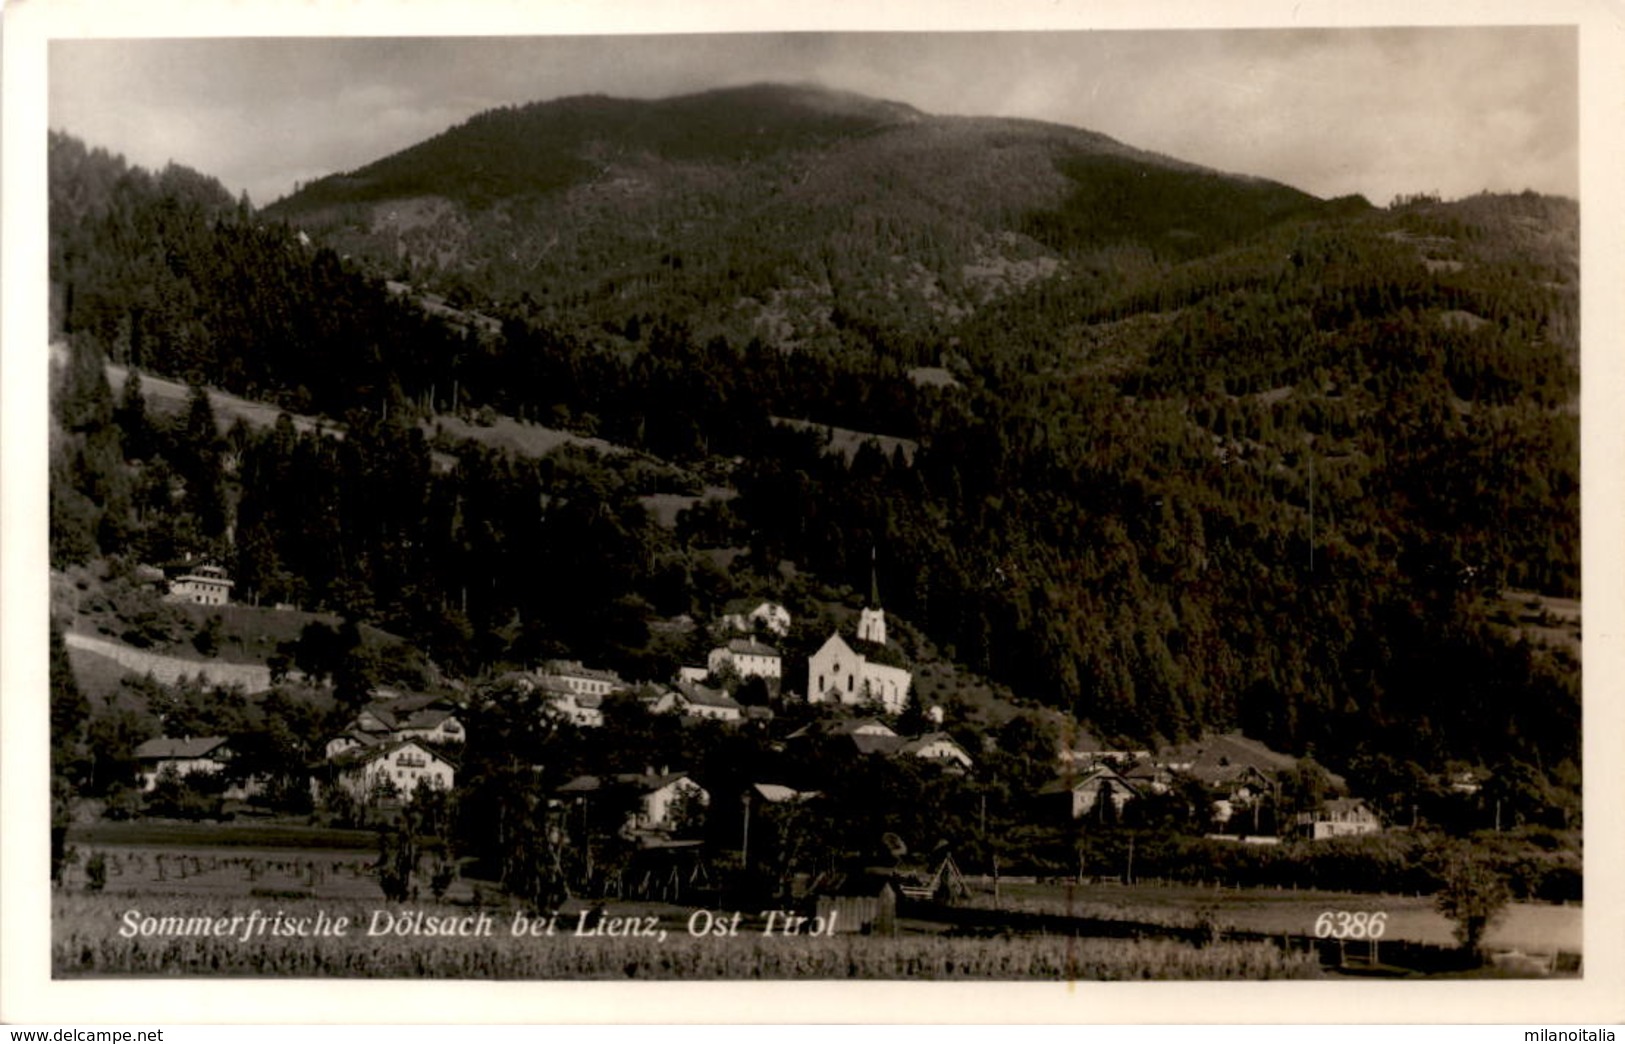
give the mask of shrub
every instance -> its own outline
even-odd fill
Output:
[[[88,860],[86,864],[86,890],[90,892],[100,892],[105,888],[107,877],[107,863],[105,855],[100,852],[96,852]]]

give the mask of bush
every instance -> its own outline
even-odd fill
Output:
[[[86,864],[86,890],[90,892],[101,892],[105,887],[107,876],[107,864],[105,854],[96,851],[88,860]]]
[[[1484,935],[1513,897],[1505,879],[1484,855],[1465,845],[1457,845],[1443,854],[1440,872],[1441,888],[1436,897],[1438,911],[1455,923],[1454,934],[1461,948],[1469,954],[1477,955],[1481,952]]]

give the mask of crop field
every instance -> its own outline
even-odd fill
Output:
[[[125,847],[166,846],[197,850],[257,848],[288,850],[281,853],[293,859],[312,849],[376,852],[376,835],[370,831],[320,827],[274,822],[194,823],[151,819],[120,822],[103,821],[77,825],[70,829],[67,840],[73,845],[96,847],[112,845]]]
[[[1385,937],[1444,946],[1454,945],[1450,922],[1435,910],[1430,897],[1255,888],[1219,889],[1186,885],[1007,885],[1001,888],[1000,905],[1007,909],[1179,927],[1189,927],[1202,917],[1223,929],[1278,934],[1313,934],[1316,917],[1325,911],[1387,912]],[[1573,905],[1514,903],[1487,933],[1487,947],[1533,953],[1582,952],[1583,908]],[[990,894],[975,898],[976,905],[992,905]]]
[[[211,975],[317,977],[548,979],[984,979],[988,980],[1309,979],[1321,974],[1312,955],[1283,952],[1269,943],[1217,944],[1201,948],[1171,941],[1077,939],[1059,936],[979,939],[918,936],[767,937],[750,931],[735,937],[690,937],[681,918],[670,919],[666,940],[576,935],[563,925],[555,936],[514,936],[514,911],[489,910],[489,935],[425,937],[367,933],[404,912],[467,919],[479,913],[466,906],[412,904],[405,907],[307,899],[252,899],[202,904],[189,899],[60,894],[53,899],[53,974],[58,977]],[[311,924],[318,915],[349,918],[347,934],[332,937],[141,934],[143,919],[247,916],[256,909],[262,917]]]

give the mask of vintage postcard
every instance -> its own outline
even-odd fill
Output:
[[[6,12],[5,1019],[437,1021],[556,1021],[1618,1021],[1619,941],[1617,446],[1619,40],[1602,4],[1404,5],[1218,5],[858,12],[591,5],[553,15],[416,3],[110,6],[23,3]]]

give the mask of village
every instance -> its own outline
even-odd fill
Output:
[[[665,680],[635,680],[574,660],[550,660],[486,680],[480,699],[531,709],[537,728],[565,730],[581,746],[627,725],[625,714],[747,739],[762,755],[721,779],[691,764],[576,764],[581,770],[547,788],[545,821],[559,848],[578,851],[577,886],[622,895],[659,893],[653,882],[705,877],[705,867],[750,859],[750,815],[756,814],[760,858],[772,817],[829,803],[832,778],[867,765],[889,765],[969,794],[995,763],[1003,775],[1013,753],[998,745],[1022,729],[986,730],[949,720],[942,705],[919,706],[913,669],[893,639],[875,582],[851,626],[832,630],[795,671],[778,645],[793,631],[793,614],[776,600],[738,600],[708,628],[716,640],[706,659]],[[1198,830],[1208,839],[1253,847],[1360,837],[1409,824],[1388,824],[1344,777],[1235,732],[1210,734],[1151,750],[1107,742],[1071,722],[1032,731],[1051,740],[1049,756],[1030,757],[1004,811],[1009,819],[1065,839],[1105,836],[1124,828]],[[377,686],[341,729],[306,741],[321,757],[306,767],[310,809],[327,822],[378,829],[400,820],[403,810],[424,794],[453,795],[466,783],[466,753],[480,741],[474,721],[491,714],[471,705],[469,686],[428,694]],[[143,741],[134,751],[140,779],[131,781],[153,810],[187,807],[213,815],[254,808],[272,782],[243,769],[237,748],[257,742],[253,735],[164,735]],[[938,840],[928,862],[900,856],[926,839],[919,828],[900,824],[879,838],[846,839],[849,867],[824,859],[824,878],[890,861],[896,890],[926,897],[944,893],[944,871],[976,857]],[[163,580],[169,600],[208,607],[229,604],[232,581],[216,564],[182,563]],[[607,845],[627,850],[625,874],[594,877],[591,865]],[[786,895],[794,872],[821,862],[805,853],[778,866],[787,877],[771,887]],[[1442,784],[1464,801],[1480,787],[1477,778],[1465,773]],[[1006,872],[1032,873],[1032,854],[1006,848]],[[1088,865],[1080,855],[1073,875],[1122,877],[1123,868]],[[210,803],[175,801],[176,790],[212,794]],[[707,826],[714,809],[731,824],[724,835]],[[594,804],[617,807],[614,820],[593,812]],[[987,792],[977,795],[985,831]],[[531,770],[542,777],[553,767],[536,763]],[[849,915],[853,931],[868,922]]]

